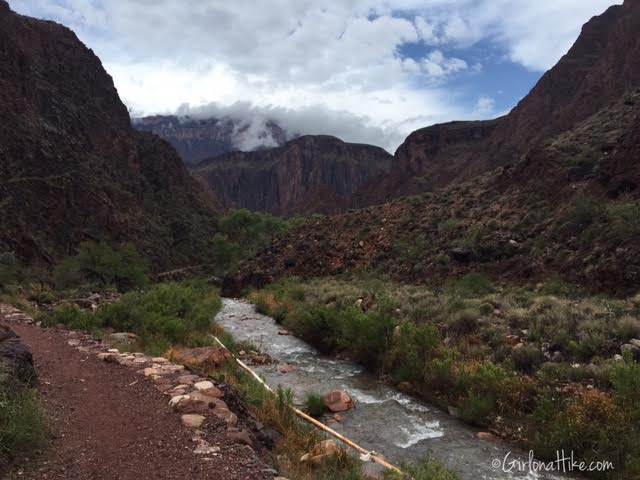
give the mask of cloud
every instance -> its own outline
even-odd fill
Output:
[[[329,133],[352,141],[371,142],[393,150],[406,134],[429,123],[487,115],[509,107],[477,100],[485,91],[465,97],[459,83],[467,78],[467,91],[475,75],[492,68],[486,59],[472,58],[473,46],[482,43],[492,45],[488,57],[514,62],[539,73],[553,65],[574,41],[583,23],[615,1],[605,0],[556,0],[552,2],[526,2],[519,0],[292,0],[252,0],[180,2],[175,0],[9,0],[12,7],[22,13],[57,20],[71,27],[100,56],[128,107],[141,114],[175,112],[185,101],[193,106],[214,104],[232,110],[243,103],[247,114],[270,113],[289,123],[298,122],[301,133]],[[410,55],[404,49],[409,45],[413,49]]]
[[[495,100],[490,97],[482,96],[477,99],[476,105],[473,112],[473,117],[484,118],[490,117],[494,113],[495,107]]]

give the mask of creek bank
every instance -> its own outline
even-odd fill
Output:
[[[201,479],[270,479],[278,474],[273,468],[272,450],[273,444],[262,432],[260,425],[243,406],[243,401],[234,390],[209,378],[191,374],[186,368],[163,357],[153,357],[137,352],[121,352],[87,334],[62,328],[41,328],[28,316],[11,307],[3,305],[0,314],[4,323],[8,323],[31,345],[41,377],[41,396],[54,428],[54,443],[41,461],[31,463],[17,473],[23,478],[44,479],[108,478],[112,475],[128,479],[162,478],[173,479],[181,475]],[[182,411],[171,407],[170,400],[180,397],[192,399],[197,412],[186,408]],[[134,454],[152,464],[148,470],[136,471],[135,461],[124,459]],[[215,407],[211,408],[211,400],[215,398]],[[96,474],[103,470],[111,473]]]
[[[493,469],[490,462],[496,458],[503,458],[508,451],[513,450],[512,457],[525,461],[528,454],[510,448],[497,440],[477,437],[479,430],[468,426],[438,409],[417,400],[380,382],[357,364],[320,355],[315,349],[294,336],[277,335],[281,327],[271,318],[257,313],[252,305],[241,300],[223,299],[223,307],[215,321],[238,341],[250,343],[273,360],[270,364],[254,365],[254,369],[271,385],[292,389],[295,403],[302,404],[310,393],[338,390],[350,393],[355,402],[355,408],[341,414],[341,422],[331,423],[333,428],[366,448],[378,451],[393,463],[418,463],[428,457],[443,463],[451,470],[459,473],[461,480],[474,480],[478,478],[493,480],[526,478],[526,474],[507,474]],[[279,363],[294,365],[296,369],[288,373],[279,372]],[[562,475],[542,474],[540,480],[570,478]]]

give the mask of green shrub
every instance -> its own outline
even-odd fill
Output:
[[[218,220],[219,232],[211,239],[211,254],[215,269],[218,274],[225,274],[234,270],[240,261],[253,255],[261,249],[265,248],[275,239],[281,236],[291,228],[301,224],[303,220],[297,217],[288,220],[265,213],[251,211],[244,209],[238,209],[230,212]]]
[[[284,319],[284,326],[319,349],[322,353],[330,353],[336,350],[338,343],[337,335],[340,330],[340,316],[336,309],[323,305],[313,305],[306,308],[296,310]],[[357,315],[361,313],[354,308],[346,314],[348,315]]]
[[[0,465],[3,459],[13,461],[32,456],[38,451],[47,446],[47,431],[45,419],[37,399],[35,391],[11,385],[3,384],[0,388]]]
[[[633,239],[640,235],[640,203],[631,201],[623,202],[611,202],[606,205],[605,210],[606,233],[608,238],[613,241],[622,243]]]
[[[463,420],[474,425],[482,426],[486,424],[487,417],[495,410],[495,400],[493,396],[484,394],[471,393],[465,400],[460,411],[460,415]]]
[[[51,312],[42,315],[42,320],[48,325],[64,324],[73,329],[92,331],[108,329],[135,333],[139,338],[140,346],[151,353],[161,354],[173,345],[196,346],[210,344],[211,340],[207,335],[211,330],[213,318],[222,305],[218,293],[202,282],[186,282],[184,283],[166,283],[158,284],[143,292],[130,292],[124,295],[115,303],[101,305],[95,313],[82,312],[78,307],[72,304],[66,304]]]
[[[4,291],[8,285],[19,283],[23,278],[23,270],[20,261],[11,253],[5,252],[0,254],[0,291]]]
[[[399,327],[393,337],[392,347],[389,353],[387,361],[395,382],[410,381],[422,381],[424,369],[430,359],[439,340],[439,334],[437,328],[431,324],[417,325],[413,322],[405,321]]]
[[[366,313],[362,312],[359,308],[350,308],[341,313],[340,317],[341,321],[339,344],[342,348],[353,353],[356,360],[367,366],[378,366],[384,353],[388,350],[394,326],[393,313],[395,306],[390,300],[382,300],[376,308]]]
[[[234,268],[241,257],[241,249],[239,244],[230,240],[225,234],[217,233],[211,240],[212,261],[214,264],[214,268],[218,273],[223,274]]]
[[[517,370],[526,373],[531,373],[543,362],[543,355],[538,347],[531,345],[526,345],[513,351],[511,355],[512,360],[516,369]]]
[[[429,460],[427,460],[416,466],[403,466],[402,469],[414,480],[459,480],[459,476],[457,474],[447,470],[444,466],[439,463]],[[383,479],[388,480],[404,480],[406,477],[400,474],[393,472],[388,472]]]
[[[46,326],[53,327],[60,324],[74,330],[82,330],[96,332],[101,326],[98,320],[92,314],[83,312],[76,304],[66,303],[53,310],[43,312],[37,317]]]
[[[579,234],[592,224],[598,222],[602,217],[603,213],[603,202],[595,196],[584,193],[580,193],[575,196],[569,207],[561,218],[560,232],[565,235],[574,235]]]
[[[495,290],[490,279],[483,273],[475,272],[477,273],[470,273],[454,282],[453,286],[455,291],[461,295],[470,297],[474,296],[476,297],[489,294]]]
[[[137,334],[144,347],[160,353],[172,345],[197,346],[211,342],[205,335],[211,330],[213,317],[220,308],[221,302],[217,292],[202,283],[192,282],[190,283],[169,283],[159,284],[144,292],[131,292],[125,295],[116,303],[103,305],[95,314],[98,324],[105,328],[111,328],[118,331],[129,331]]]
[[[447,323],[447,331],[454,335],[460,336],[470,334],[477,330],[479,313],[474,309],[467,309],[456,312]]]
[[[308,393],[305,403],[307,413],[313,417],[319,417],[326,412],[326,408],[323,397],[321,395],[314,393]]]
[[[54,271],[54,282],[58,288],[64,288],[76,286],[86,283],[98,284],[103,287],[114,286],[121,292],[145,286],[148,281],[149,266],[147,260],[141,256],[132,244],[125,244],[121,246],[113,247],[105,242],[83,242],[76,256],[65,259]]]

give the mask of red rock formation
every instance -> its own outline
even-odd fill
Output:
[[[304,136],[273,149],[253,152],[234,152],[201,162],[194,171],[195,175],[214,192],[223,206],[244,208],[288,215],[297,213],[330,212],[352,206],[354,194],[373,177],[388,170],[392,156],[380,148],[367,145],[350,144],[329,136]]]
[[[0,249],[14,251],[26,260],[49,261],[74,251],[79,242],[89,240],[133,241],[159,265],[167,266],[195,261],[199,250],[206,245],[207,232],[211,233],[214,217],[212,209],[197,183],[192,179],[172,147],[155,136],[132,129],[127,109],[120,100],[112,81],[93,52],[82,44],[71,30],[52,22],[33,19],[13,13],[4,1],[0,0],[0,220],[3,227],[0,233]]]
[[[249,125],[229,118],[214,118],[198,119],[186,117],[156,115],[132,120],[134,127],[140,130],[151,132],[166,140],[174,146],[184,161],[190,165],[196,164],[204,159],[213,157],[240,149],[241,138],[248,133]],[[287,139],[286,132],[274,122],[266,122],[264,130],[258,133],[256,150],[283,145]]]
[[[640,84],[640,1],[626,0],[623,6],[612,6],[605,13],[590,20],[583,28],[581,34],[569,52],[550,70],[546,73],[532,90],[507,116],[489,122],[455,122],[421,129],[410,135],[397,151],[389,177],[364,189],[362,204],[368,204],[383,201],[410,193],[432,190],[456,181],[464,180],[502,165],[514,164],[533,147],[551,136],[569,130]]]

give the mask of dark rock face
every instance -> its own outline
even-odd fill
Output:
[[[150,134],[135,131],[131,126],[127,110],[118,97],[111,78],[104,70],[98,58],[80,42],[72,31],[53,22],[37,20],[12,13],[4,2],[0,2],[0,177],[0,249],[14,251],[26,261],[49,261],[72,252],[80,241],[93,240],[132,241],[161,267],[193,262],[215,220],[211,203],[198,185],[191,177],[174,150],[165,142]]]
[[[289,142],[281,147],[263,151],[249,152],[234,152],[201,162],[194,170],[195,175],[214,192],[221,204],[226,207],[244,208],[288,215],[297,213],[328,212],[350,207],[358,190],[377,175],[384,174],[390,166],[392,157],[383,149],[367,145],[350,144],[329,136],[305,136]]]
[[[255,135],[253,150],[279,146],[285,143],[287,136],[286,132],[274,122],[267,122],[261,131],[254,133],[248,131],[248,124],[227,118],[221,119],[216,118],[198,119],[187,117],[167,116],[157,115],[132,120],[134,127],[142,131],[151,132],[166,140],[174,146],[184,161],[189,165],[193,165],[204,159],[214,157],[237,150],[241,150],[242,140],[245,135]]]
[[[469,178],[497,167],[516,163],[533,147],[550,137],[569,130],[640,84],[640,38],[637,34],[640,29],[640,3],[634,0],[626,0],[623,6],[612,6],[601,16],[595,17],[586,24],[574,45],[558,64],[546,73],[532,90],[506,117],[486,122],[457,122],[429,127],[412,133],[397,151],[389,178],[366,189],[366,203],[380,202],[406,194],[427,191]]]
[[[591,20],[571,51],[509,116],[490,122],[459,122],[427,128],[413,133],[397,151],[389,177],[375,180],[362,191],[377,193],[383,201],[421,187],[432,192],[336,215],[299,226],[241,267],[241,274],[259,274],[275,278],[285,275],[314,277],[363,270],[382,271],[401,281],[441,284],[447,278],[481,270],[504,282],[529,283],[560,277],[584,286],[585,290],[623,295],[636,294],[640,286],[640,71],[637,28],[640,20],[640,2],[626,2],[623,6],[610,8],[602,17]]]
[[[392,167],[389,175],[374,180],[361,191],[359,204],[363,205],[378,203],[402,196],[437,189],[455,181],[467,179],[485,170],[484,164],[474,165],[476,152],[486,149],[492,135],[503,119],[484,121],[453,122],[431,126],[413,132],[397,150],[394,156]]]
[[[0,325],[0,384],[4,384],[17,381],[26,385],[34,385],[37,379],[31,352],[28,347],[21,343],[20,338],[10,329],[4,325]]]

